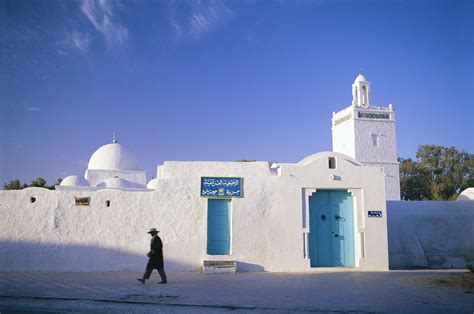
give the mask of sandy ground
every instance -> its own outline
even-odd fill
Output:
[[[421,285],[429,287],[440,287],[464,290],[466,293],[470,293],[474,294],[474,273],[470,272],[467,272],[463,274],[450,274],[447,276],[433,276],[421,278],[417,278],[411,281],[416,285]]]

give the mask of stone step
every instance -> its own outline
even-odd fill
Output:
[[[236,261],[217,261],[219,260],[208,261],[204,260],[206,261],[203,261],[203,273],[207,274],[224,273],[236,273],[237,269]]]

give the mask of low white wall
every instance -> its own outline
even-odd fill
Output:
[[[158,227],[165,244],[164,251],[166,268],[172,270],[194,270],[201,266],[200,261],[196,259],[202,249],[198,244],[200,231],[190,229],[192,225],[205,225],[203,211],[194,210],[200,206],[189,199],[190,192],[182,182],[174,182],[183,186],[175,193],[161,193],[112,190],[84,191],[51,191],[40,188],[30,188],[19,191],[0,191],[0,214],[2,218],[0,232],[0,270],[5,271],[19,271],[38,270],[61,271],[115,271],[128,270],[139,271],[143,270],[147,261],[146,254],[149,250],[150,236],[146,233],[150,227]],[[74,197],[90,197],[90,206],[76,206]],[[36,197],[35,203],[30,203],[30,197]],[[107,200],[111,200],[110,207],[105,206]],[[189,201],[180,202],[183,197]],[[182,206],[175,206],[178,202]]]
[[[447,202],[433,201],[387,201],[388,223],[389,257],[390,269],[419,268],[466,268],[466,264],[474,264],[474,201],[460,201]]]

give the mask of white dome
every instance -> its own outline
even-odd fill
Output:
[[[76,187],[80,186],[81,187],[89,187],[90,185],[88,181],[83,177],[73,175],[65,178],[61,181],[60,186],[67,186]]]
[[[144,186],[121,178],[111,178],[106,180],[105,180],[97,184],[97,187],[108,188],[127,189],[127,188],[140,189],[144,188]]]
[[[157,187],[158,180],[155,178],[151,180],[150,180],[146,186],[148,190],[149,189],[155,190]]]
[[[474,188],[471,187],[464,190],[457,198],[457,200],[474,200]]]
[[[354,83],[363,82],[367,82],[366,78],[360,73],[359,74],[356,78],[354,82]]]
[[[111,170],[128,170],[135,171],[139,170],[138,164],[136,159],[133,154],[132,154],[121,145],[117,143],[110,143],[112,144],[107,144],[101,147],[94,152],[89,161],[88,169]]]

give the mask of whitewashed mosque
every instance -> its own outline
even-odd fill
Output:
[[[165,268],[172,271],[224,271],[237,269],[241,271],[317,271],[325,269],[342,270],[385,271],[391,268],[423,267],[430,268],[463,268],[474,261],[474,200],[472,189],[467,189],[456,202],[400,202],[399,165],[397,161],[395,111],[391,104],[384,108],[370,104],[370,83],[360,73],[352,85],[353,102],[350,106],[332,115],[333,152],[324,152],[311,155],[297,163],[241,162],[184,162],[168,161],[157,167],[156,179],[146,182],[146,173],[141,171],[133,154],[115,140],[97,149],[91,157],[84,176],[67,176],[54,191],[38,188],[29,188],[17,191],[0,191],[1,226],[0,231],[0,271],[98,271],[143,270],[149,239],[146,231],[151,227],[157,227],[164,242]]]

